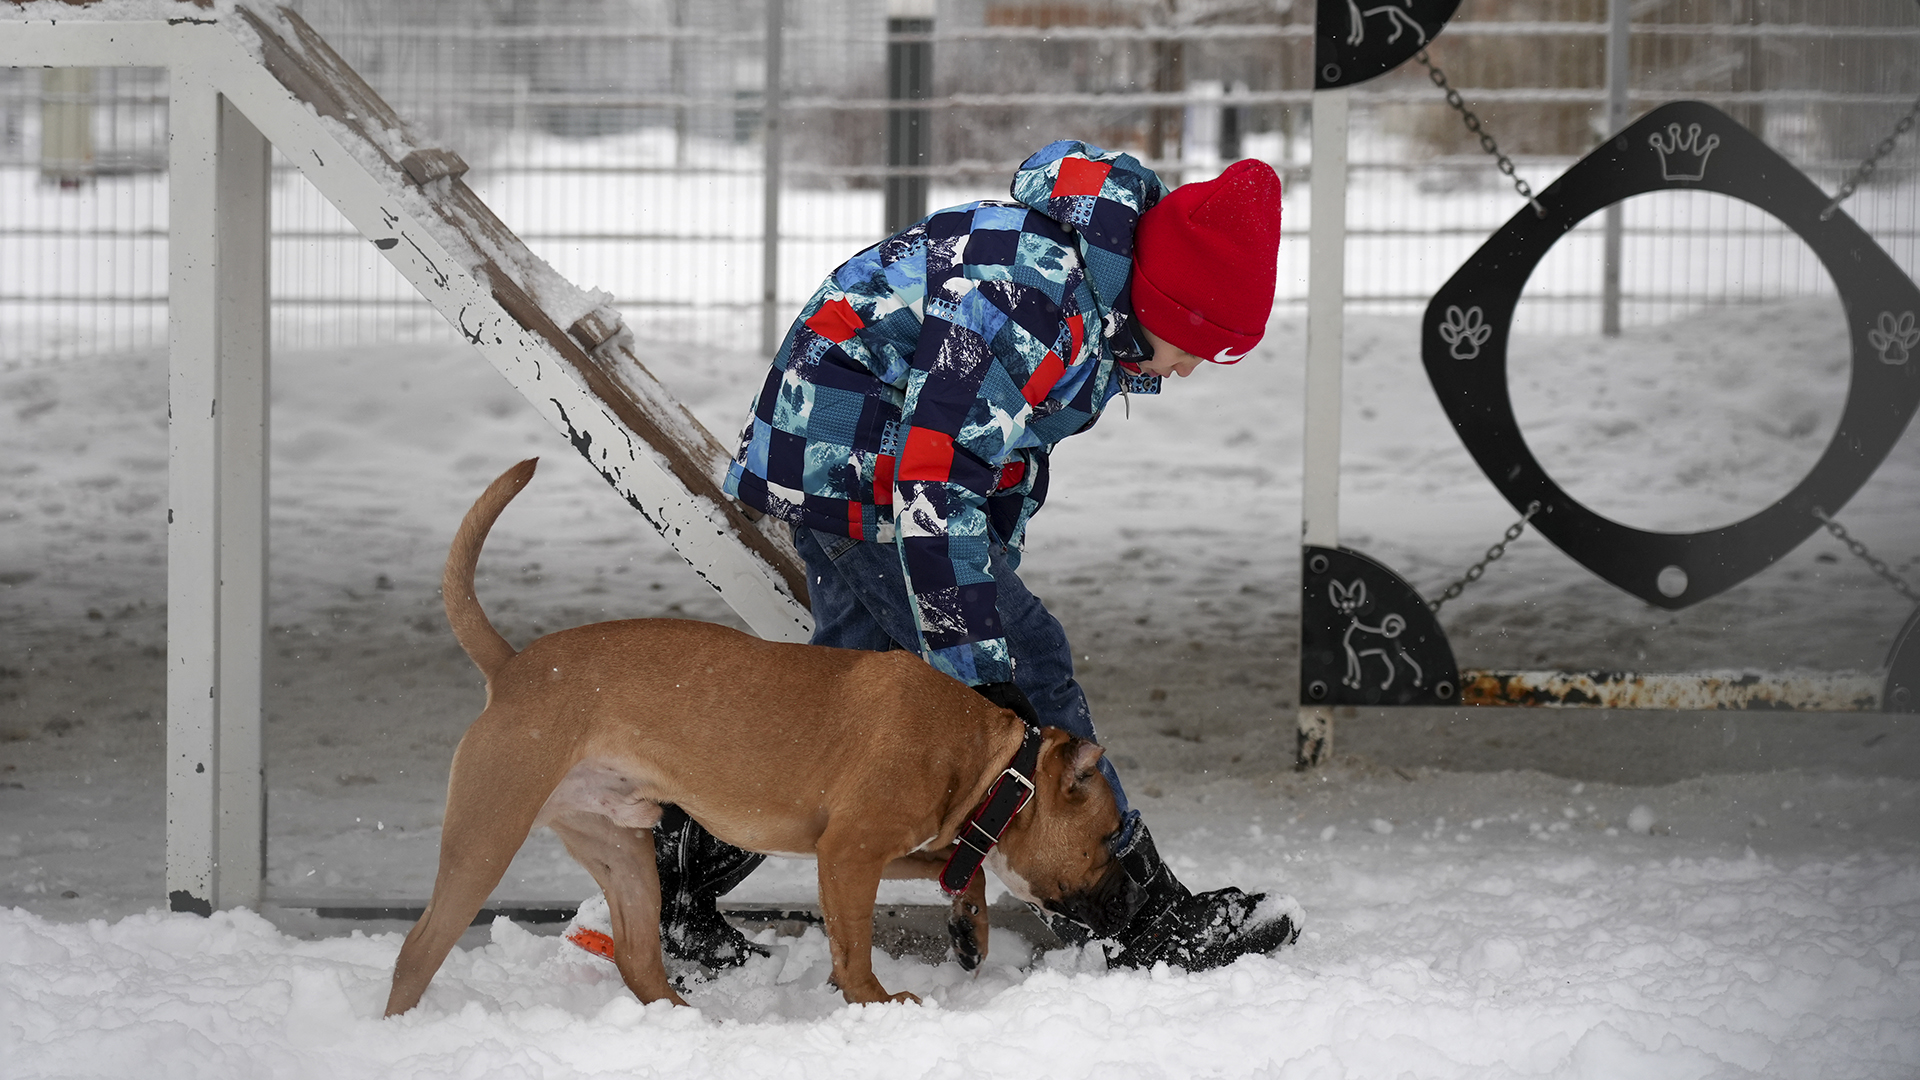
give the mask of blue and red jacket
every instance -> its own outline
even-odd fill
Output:
[[[805,306],[775,357],[725,481],[726,492],[776,517],[821,531],[897,546],[915,607],[923,654],[934,666],[972,685],[1012,679],[1011,661],[997,615],[988,547],[1004,542],[1016,560],[1027,522],[1046,499],[1048,454],[1061,439],[1089,428],[1116,393],[1157,393],[1159,379],[1125,372],[1116,363],[1141,358],[1128,291],[1138,217],[1166,193],[1158,177],[1129,155],[1064,140],[1041,149],[1021,166],[1011,185],[1012,201],[982,201],[942,210],[837,267]]]

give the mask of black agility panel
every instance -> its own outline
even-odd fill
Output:
[[[1489,479],[1516,509],[1538,499],[1542,509],[1530,522],[1550,541],[1605,580],[1661,608],[1680,609],[1717,594],[1764,569],[1822,526],[1817,512],[1834,515],[1863,485],[1898,440],[1920,402],[1920,289],[1866,233],[1843,212],[1826,213],[1830,199],[1809,179],[1729,116],[1699,102],[1674,102],[1652,111],[1583,159],[1538,196],[1546,216],[1525,207],[1491,237],[1434,296],[1423,319],[1421,351],[1429,377],[1455,429]],[[1845,310],[1853,356],[1847,402],[1831,442],[1810,472],[1774,504],[1741,522],[1694,533],[1649,532],[1614,522],[1572,499],[1531,454],[1512,408],[1506,362],[1513,314],[1529,277],[1553,244],[1586,217],[1633,196],[1663,190],[1712,191],[1753,204],[1782,221],[1813,249],[1834,281]]]
[[[1315,43],[1315,90],[1325,90],[1354,85],[1388,72],[1428,46],[1459,5],[1459,0],[1319,0],[1316,12]]]
[[[1388,567],[1354,550],[1304,546],[1300,701],[1310,705],[1438,705],[1458,702],[1459,677],[1450,645],[1429,608],[1413,588]]]

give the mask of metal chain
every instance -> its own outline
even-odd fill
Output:
[[[1511,180],[1515,189],[1532,207],[1537,217],[1545,219],[1547,213],[1527,182],[1516,175],[1514,163],[1498,147],[1490,133],[1486,131],[1480,118],[1466,106],[1462,95],[1450,85],[1443,71],[1431,63],[1426,49],[1421,49],[1413,57],[1427,69],[1430,80],[1445,93],[1447,103],[1459,113],[1467,129],[1478,137],[1481,149],[1496,158],[1499,171]]]
[[[1443,605],[1462,594],[1468,585],[1479,580],[1488,565],[1504,556],[1507,545],[1520,537],[1529,521],[1542,508],[1539,500],[1532,500],[1521,518],[1507,529],[1502,540],[1489,547],[1484,557],[1468,569],[1463,577],[1448,586],[1441,596],[1428,604],[1430,611],[1437,613]]]
[[[1863,543],[1852,537],[1840,523],[1831,517],[1821,507],[1814,507],[1811,514],[1822,522],[1827,531],[1844,544],[1856,556],[1865,562],[1878,575],[1890,584],[1907,599],[1920,606],[1920,595],[1884,561],[1875,556]]]
[[[1819,217],[1822,221],[1829,219],[1839,206],[1857,190],[1858,186],[1869,178],[1882,158],[1892,152],[1898,139],[1913,128],[1920,113],[1920,97],[1914,103],[1907,112],[1895,125],[1893,132],[1879,143],[1874,150],[1842,185],[1833,199],[1820,213]]]

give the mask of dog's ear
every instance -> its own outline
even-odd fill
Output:
[[[1063,789],[1070,793],[1080,791],[1098,772],[1097,765],[1104,752],[1103,748],[1096,744],[1073,736],[1060,750],[1066,759],[1062,774]]]

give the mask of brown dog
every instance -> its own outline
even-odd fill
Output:
[[[1023,743],[1022,720],[907,652],[879,653],[767,642],[721,626],[689,621],[649,619],[600,623],[549,634],[517,653],[491,625],[473,595],[473,574],[484,539],[499,514],[532,476],[537,460],[524,461],[496,479],[468,512],[451,547],[443,582],[445,608],[457,639],[487,678],[487,705],[458,745],[452,765],[437,878],[430,903],[399,952],[386,1014],[412,1008],[533,827],[547,824],[600,883],[611,909],[616,964],[627,986],[643,1001],[682,1001],[667,982],[659,936],[660,899],[652,833],[663,803],[678,805],[717,837],[749,851],[815,857],[834,980],[848,1001],[917,1000],[910,994],[889,995],[871,971],[872,914],[881,877],[936,877],[962,828]],[[1056,729],[1044,729],[1031,804],[1014,818],[988,863],[1016,895],[1112,933],[1129,914],[1130,890],[1105,841],[1120,825],[1113,792],[1096,768],[1101,748]],[[957,936],[987,947],[982,880],[978,873],[955,903]]]

